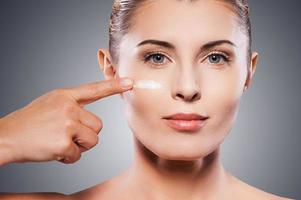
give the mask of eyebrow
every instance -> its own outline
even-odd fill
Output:
[[[136,46],[138,47],[149,44],[157,45],[165,47],[169,49],[175,49],[175,46],[174,45],[170,43],[165,41],[155,40],[145,40],[141,42]]]
[[[139,43],[137,46],[138,47],[145,45],[150,44],[161,46],[170,49],[174,50],[177,48],[174,45],[168,42],[164,41],[149,39],[151,40],[145,40]],[[229,40],[217,40],[215,41],[211,41],[201,46],[200,51],[200,52],[205,51],[219,45],[225,44],[229,44],[235,47],[237,46],[232,42]]]

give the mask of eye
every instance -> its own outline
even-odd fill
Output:
[[[155,53],[151,53],[144,56],[144,62],[152,62],[151,64],[159,65],[164,64],[164,60],[167,58],[163,53],[157,52]]]
[[[212,53],[207,56],[208,60],[211,64],[219,64],[224,61],[225,62],[227,62],[228,64],[229,60],[229,56],[223,53],[220,53],[214,52]]]

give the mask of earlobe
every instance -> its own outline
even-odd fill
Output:
[[[99,49],[98,52],[98,58],[99,66],[106,80],[110,79],[115,78],[116,74],[116,70],[112,63],[110,54],[108,50],[104,49]]]
[[[244,91],[248,89],[250,86],[252,82],[253,78],[254,75],[256,70],[258,59],[258,53],[256,52],[252,52],[252,54],[250,66],[248,69],[247,79],[245,83],[244,90]]]

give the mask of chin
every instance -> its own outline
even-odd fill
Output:
[[[183,145],[184,144],[176,145],[167,145],[161,144],[153,145],[149,144],[149,148],[145,147],[159,158],[167,160],[189,161],[195,161],[201,159],[205,157],[214,151],[216,148],[208,146],[203,146],[199,143],[197,146],[193,144]]]
[[[200,156],[184,155],[174,155],[162,154],[164,155],[159,155],[158,157],[165,160],[178,161],[196,161],[200,159],[201,157],[202,159],[202,156],[198,157]]]

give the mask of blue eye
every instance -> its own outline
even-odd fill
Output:
[[[229,61],[228,57],[222,54],[214,53],[208,56],[209,60],[210,63],[217,64],[221,62],[222,60],[227,62]]]
[[[155,54],[151,54],[146,56],[145,55],[144,62],[147,62],[151,60],[156,64],[162,64],[164,60],[165,57],[166,56],[160,53],[153,53]]]

